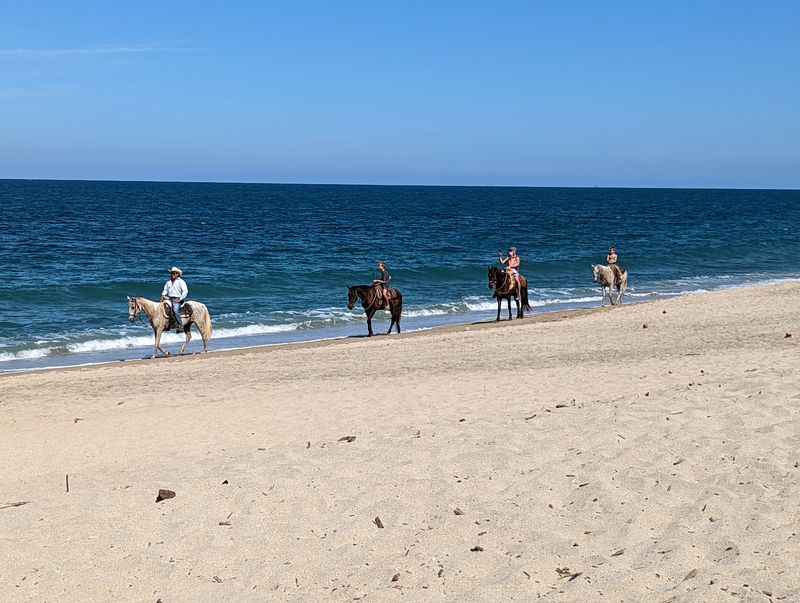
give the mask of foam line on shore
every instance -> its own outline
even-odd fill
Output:
[[[101,351],[117,349],[141,349],[144,355],[142,358],[115,359],[32,367],[12,368],[0,370],[0,376],[48,370],[80,368],[146,361],[151,359],[146,357],[146,351],[152,348],[152,336],[145,335],[132,338],[143,341],[140,345],[85,351]],[[629,294],[630,297],[641,298],[632,303],[637,305],[678,298],[691,295],[703,295],[720,291],[743,288],[768,286],[793,282],[800,282],[800,278],[792,277],[758,282],[729,285],[712,290],[691,290],[682,292]],[[278,348],[288,346],[316,345],[345,340],[360,340],[364,335],[336,335],[336,336],[290,341],[282,341],[249,345],[235,346],[211,350],[208,354],[227,354],[236,352]],[[507,320],[496,323],[492,321],[470,321],[451,324],[405,329],[403,335],[426,332],[459,331],[478,326],[509,326]],[[599,311],[603,309],[599,306],[588,308],[556,309],[540,311],[535,315],[527,317],[525,322],[560,320],[573,315]],[[1,361],[45,358],[54,348],[40,348],[43,353],[26,357],[4,358],[0,355]],[[201,354],[196,352],[179,355],[172,355],[166,358],[194,357]],[[180,343],[184,340],[176,334],[168,334],[175,339],[165,343]],[[273,332],[289,332],[295,329],[283,328]],[[496,302],[491,301],[491,311],[496,308]],[[63,354],[60,358],[69,359],[69,354]],[[40,351],[38,350],[23,350],[22,353]],[[250,327],[242,327],[243,332]],[[289,325],[271,325],[282,327]],[[517,320],[512,324],[520,324]],[[470,314],[464,314],[465,319]],[[106,340],[112,342],[117,340]]]

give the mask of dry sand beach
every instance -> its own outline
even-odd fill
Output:
[[[0,595],[3,601],[183,601],[348,600],[761,601],[800,601],[800,377],[798,373],[800,284],[791,283],[713,293],[545,320],[439,330],[427,333],[8,376],[0,378]],[[155,503],[159,488],[174,490],[176,497]]]

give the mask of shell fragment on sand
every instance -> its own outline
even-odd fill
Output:
[[[158,503],[164,500],[170,499],[175,497],[177,495],[174,491],[166,489],[159,489],[155,502]]]

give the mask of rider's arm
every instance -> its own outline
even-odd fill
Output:
[[[188,287],[185,282],[185,281],[182,280],[180,289],[181,289],[180,303],[184,301],[188,295]]]
[[[500,257],[499,260],[501,264],[507,264],[510,258],[506,257],[507,258]]]
[[[169,284],[170,281],[166,281],[164,286],[162,290],[161,297],[163,299],[167,297],[168,290]]]

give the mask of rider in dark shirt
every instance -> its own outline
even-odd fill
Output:
[[[377,265],[377,270],[376,277],[373,281],[373,286],[375,287],[378,298],[381,302],[385,300],[388,304],[388,297],[387,293],[391,282],[391,276],[384,261],[380,261]]]

